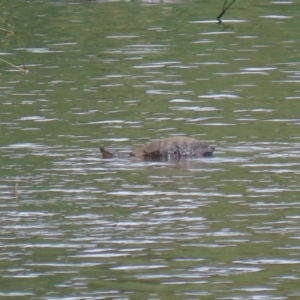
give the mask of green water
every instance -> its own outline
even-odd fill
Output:
[[[22,1],[1,1],[1,28],[18,31],[17,38],[2,31],[0,58],[21,67],[20,47],[27,71],[26,76],[10,65],[0,60],[0,132],[1,136],[0,203],[0,299],[275,299],[296,299],[299,295],[299,185],[300,63],[297,2],[278,2],[236,1],[224,16],[222,26],[214,22],[224,2],[208,1],[151,4],[146,2]],[[98,149],[100,145],[113,147],[126,152],[148,141],[178,134],[193,136],[216,147],[214,158],[172,162],[144,162],[130,159],[102,160]]]

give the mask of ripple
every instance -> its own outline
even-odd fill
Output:
[[[212,99],[210,98],[217,99],[235,99],[240,98],[239,96],[232,94],[210,94],[208,95],[199,95],[198,98],[203,98]]]
[[[148,90],[147,89],[146,94],[161,95],[175,95],[179,94],[179,92],[171,90]]]
[[[182,99],[173,99],[168,101],[171,103],[187,103],[194,102],[192,100]]]
[[[42,144],[34,143],[15,143],[17,144],[12,144],[2,148],[5,149],[35,149],[47,149],[51,148],[47,146]]]
[[[266,15],[262,16],[259,17],[263,18],[276,19],[288,19],[292,18],[292,16],[276,15]]]
[[[189,21],[189,23],[200,24],[215,23],[219,24],[219,21],[217,20],[202,20],[198,21]],[[248,22],[247,20],[243,20],[231,19],[232,20],[228,19],[229,20],[224,19],[221,21],[228,23],[239,23]]]
[[[263,270],[262,268],[248,267],[223,267],[225,268],[209,267],[203,266],[201,267],[197,267],[192,269],[193,273],[194,272],[204,273],[205,275],[214,276],[212,275],[231,274],[240,274],[258,272]]]
[[[130,254],[122,253],[97,253],[99,254],[93,253],[95,254],[81,254],[72,256],[70,257],[77,258],[108,258],[125,257],[130,256]]]
[[[237,261],[233,261],[233,263],[245,264],[254,265],[295,265],[300,264],[300,260],[286,259],[259,259],[257,260],[253,260]]]
[[[53,51],[55,50],[50,50],[47,48],[24,48],[21,50],[26,50],[27,52],[34,53],[62,53],[66,51],[59,50]]]
[[[188,192],[190,193],[184,192],[177,192],[159,191],[155,191],[151,190],[147,191],[142,191],[136,192],[132,191],[128,191],[122,190],[124,191],[120,191],[110,192],[106,194],[123,196],[134,195],[145,195],[149,196],[160,195],[173,196],[177,195],[186,196],[198,196],[207,197],[211,196],[228,197],[241,197],[241,195],[239,194],[232,194],[226,195],[218,193],[208,192]]]
[[[166,265],[127,265],[123,266],[119,266],[110,268],[111,270],[126,271],[146,270],[158,269],[165,268],[168,266]]]
[[[195,111],[213,111],[222,110],[215,107],[209,107],[193,106],[171,106],[173,107],[169,107],[174,110],[178,110]]]
[[[0,292],[0,297],[20,297],[31,296],[35,296],[35,294],[34,293],[26,292],[10,292],[6,293],[4,292]]]
[[[111,36],[106,36],[106,38],[113,39],[126,39],[137,38],[140,36],[134,35],[115,35]]]
[[[210,31],[212,32],[207,32],[199,33],[202,35],[217,35],[232,34],[236,32],[233,31]]]

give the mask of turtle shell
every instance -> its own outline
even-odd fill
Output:
[[[171,157],[195,157],[212,156],[215,148],[204,143],[194,138],[182,136],[175,136],[155,141],[145,145],[131,152],[130,155],[139,158],[148,158]]]

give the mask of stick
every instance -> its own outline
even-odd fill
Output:
[[[25,65],[24,58],[22,50],[20,46],[20,44],[17,37],[17,33],[18,32],[9,30],[2,28],[0,28],[0,30],[6,32],[15,36],[16,42],[18,46],[19,53],[23,66],[23,68],[18,67],[15,65],[3,59],[0,59],[2,61],[22,71],[22,74],[24,74],[26,73],[26,69]]]
[[[222,22],[221,17],[224,15],[227,10],[235,1],[236,0],[232,0],[232,1],[226,8],[227,0],[225,0],[225,2],[223,6],[222,11],[218,17],[217,18],[217,19],[220,25]]]

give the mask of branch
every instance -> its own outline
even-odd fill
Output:
[[[220,25],[222,22],[221,17],[222,19],[222,17],[230,6],[236,1],[234,0],[232,0],[230,4],[227,5],[229,6],[226,6],[227,2],[227,0],[225,0],[225,2],[223,6],[222,11],[218,17],[217,18],[217,19]]]

